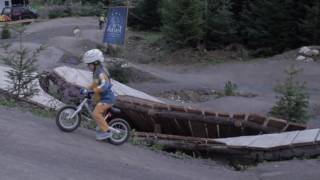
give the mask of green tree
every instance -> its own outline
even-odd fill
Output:
[[[1,39],[9,39],[11,36],[10,30],[8,24],[5,24],[2,29],[1,35]]]
[[[176,1],[168,0],[163,0],[161,9],[162,25],[163,23],[161,30],[166,36],[170,42],[179,47],[196,47],[202,41],[204,33],[203,26],[204,19],[203,18],[204,13],[203,12],[204,6],[203,1],[195,0],[180,0]]]
[[[300,70],[293,67],[286,71],[287,77],[285,81],[277,86],[276,85],[275,91],[279,94],[277,97],[278,100],[275,106],[271,110],[270,114],[277,117],[285,119],[292,122],[304,123],[308,120],[308,116],[309,96],[306,90],[305,83],[300,82],[295,79]]]
[[[159,0],[143,0],[139,1],[135,8],[131,9],[130,10],[129,12],[128,25],[141,30],[160,30],[161,23],[160,12],[160,5],[161,1]]]
[[[320,30],[319,32],[320,26],[320,0],[315,0],[310,4],[304,5],[306,12],[306,16],[302,21],[301,26],[303,30],[302,36],[302,40],[304,43],[310,45],[308,44],[316,45],[320,43]]]
[[[212,1],[206,1],[208,6],[208,10],[204,13],[206,13],[206,34],[207,48],[220,48],[231,43],[233,43],[236,41],[235,38],[236,33],[237,25],[234,20],[233,13],[231,10],[232,5],[230,1],[231,0],[222,0],[216,1],[210,0]]]
[[[302,45],[299,35],[301,33],[299,19],[300,17],[304,17],[304,11],[301,10],[301,4],[306,3],[301,0],[260,0],[249,0],[242,5],[246,5],[241,14],[240,27],[245,29],[240,29],[242,41],[245,42],[248,47],[252,49],[260,49],[263,54],[257,54],[260,55],[269,55],[281,52],[285,50],[290,49],[296,48]]]
[[[22,37],[23,29],[19,27],[17,30],[19,34],[19,47],[14,49],[9,45],[4,46],[5,52],[0,58],[4,61],[4,63],[10,67],[11,69],[6,72],[8,78],[8,82],[11,86],[6,90],[16,98],[22,98],[29,97],[34,95],[38,92],[37,83],[36,79],[40,76],[36,72],[37,67],[36,63],[37,61],[37,57],[44,47],[42,46],[35,51],[31,52],[26,48],[23,47],[22,42]]]

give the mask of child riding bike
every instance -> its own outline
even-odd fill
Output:
[[[89,70],[93,72],[93,83],[87,88],[94,92],[94,100],[96,105],[93,112],[93,116],[99,128],[96,133],[96,140],[104,140],[109,138],[112,136],[112,132],[110,132],[109,127],[105,119],[104,115],[106,111],[112,107],[116,100],[115,96],[111,89],[112,86],[109,74],[103,67],[104,58],[103,53],[97,49],[93,49],[86,52],[83,56],[83,62],[88,65]],[[86,89],[81,89],[82,93],[86,93]]]

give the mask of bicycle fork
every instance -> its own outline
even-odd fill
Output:
[[[118,130],[110,126],[109,125],[109,130],[113,133],[119,134],[122,132]],[[111,113],[107,113],[107,114],[104,119],[106,122],[107,120],[111,115]]]

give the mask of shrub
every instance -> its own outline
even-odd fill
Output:
[[[17,28],[19,35],[20,42],[19,43],[19,47],[12,50],[10,49],[10,45],[6,45],[4,48],[5,52],[4,55],[0,54],[0,58],[4,63],[10,67],[10,69],[6,71],[6,77],[8,78],[7,82],[12,86],[7,87],[7,91],[15,97],[13,98],[23,98],[30,97],[38,93],[39,91],[36,80],[39,76],[36,72],[37,68],[37,58],[39,54],[45,47],[41,46],[37,49],[35,51],[31,51],[23,47],[21,39],[23,33],[23,29]]]
[[[8,24],[5,24],[5,27],[4,25],[1,33],[1,39],[9,39],[11,36],[11,34]]]
[[[270,114],[277,117],[285,119],[291,122],[305,123],[308,119],[309,94],[306,91],[305,83],[302,83],[295,80],[296,75],[301,71],[293,67],[286,71],[287,77],[284,82],[276,86],[275,91],[280,94],[276,97],[278,100],[275,106],[271,110]]]
[[[110,72],[111,78],[112,78],[120,82],[125,84],[129,82],[128,73],[127,75],[126,69],[121,67],[121,63],[117,63],[108,68],[109,72]]]
[[[224,94],[227,96],[232,96],[236,95],[237,86],[236,84],[231,82],[232,81],[228,81],[225,85],[224,90]]]

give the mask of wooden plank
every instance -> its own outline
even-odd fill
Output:
[[[271,150],[278,149],[289,148],[291,145],[294,139],[298,136],[299,132],[300,131],[291,131],[293,132],[288,132],[284,133],[274,134],[260,135],[258,139],[257,139],[251,144],[250,145],[251,148],[256,149],[267,149]]]
[[[309,141],[314,142],[316,137],[320,140],[320,137],[317,136],[320,130],[319,128],[315,130],[297,131],[291,132],[272,134],[263,135],[251,136],[245,136],[230,138],[226,138],[216,139],[217,142],[225,143],[226,144],[230,147],[236,148],[240,148],[263,149],[268,149],[279,148],[287,146],[290,146],[293,142],[293,141],[297,143],[302,141],[303,143],[304,141],[309,139]],[[299,134],[302,133],[302,135]]]
[[[177,128],[180,133],[183,134],[184,132],[181,126],[177,120],[178,119],[174,119],[174,121],[175,123],[178,128]]]
[[[315,141],[316,143],[320,144],[320,132],[319,132]]]
[[[209,136],[207,124],[204,124],[205,131],[206,137],[207,138],[209,138]]]
[[[246,117],[246,114],[234,114],[232,117],[233,119],[238,120],[244,121]]]
[[[285,131],[293,131],[302,130],[306,129],[306,126],[301,124],[289,123],[287,129],[286,127]]]
[[[286,120],[271,117],[268,119],[268,122],[267,126],[270,127],[281,130],[285,127],[287,126],[287,121],[284,121]]]
[[[183,132],[179,135],[187,136],[191,136],[191,132],[189,130],[189,126],[187,121],[175,119],[177,123],[178,123],[181,128],[181,132]]]
[[[287,134],[285,133],[281,134],[270,134],[257,136],[257,140],[256,138],[250,145],[247,146],[253,149],[270,149],[275,147],[280,144],[280,142],[287,138]]]
[[[320,129],[310,129],[312,130],[308,130],[300,131],[299,133],[293,141],[292,144],[292,146],[302,146],[307,145],[314,144],[320,130]]]
[[[286,135],[286,137],[285,138],[278,142],[280,143],[276,144],[275,145],[274,149],[275,148],[280,148],[278,149],[291,146],[292,141],[296,138],[297,135],[298,137],[299,131],[290,131],[292,132],[281,133]]]
[[[193,130],[191,124],[190,120],[188,120],[188,124],[191,135],[194,136]]]
[[[247,121],[253,122],[260,125],[264,125],[264,122],[268,119],[264,116],[262,116],[258,114],[250,114],[248,117]]]
[[[208,133],[208,138],[219,138],[218,133],[217,125],[213,124],[205,124],[207,125]]]
[[[193,133],[194,138],[195,137],[198,137],[207,138],[206,131],[205,133],[205,128],[204,124],[206,123],[191,122],[190,123],[192,127]]]
[[[243,136],[241,137],[230,138],[220,139],[216,139],[217,142],[225,143],[228,146],[232,148],[246,148],[254,141],[258,138],[260,137],[258,136]]]

